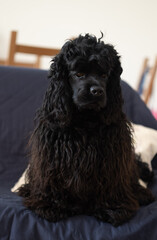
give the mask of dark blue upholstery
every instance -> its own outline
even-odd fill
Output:
[[[34,69],[11,67],[4,67],[0,66],[0,240],[48,240],[52,239],[57,240],[114,240],[143,240],[147,239],[152,240],[157,240],[157,230],[156,226],[157,220],[157,201],[145,207],[139,209],[135,217],[125,224],[116,228],[107,223],[99,221],[93,217],[83,216],[78,216],[56,223],[52,223],[40,218],[23,206],[21,198],[15,194],[10,192],[10,189],[19,178],[26,167],[28,162],[27,151],[27,144],[30,133],[33,128],[33,121],[36,111],[41,104],[43,96],[48,84],[47,75],[47,71]],[[129,119],[133,122],[157,129],[157,123],[146,106],[141,100],[137,93],[123,81],[121,83],[123,95],[125,100],[124,109]],[[150,187],[157,197],[157,175],[155,175],[155,179]],[[154,160],[154,166],[157,161],[156,157]]]

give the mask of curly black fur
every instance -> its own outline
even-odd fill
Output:
[[[31,158],[27,175],[27,183],[19,189],[19,194],[24,197],[24,204],[40,216],[54,222],[76,215],[85,214],[94,216],[102,221],[106,221],[114,225],[122,224],[133,216],[140,205],[147,204],[153,201],[154,199],[149,189],[142,188],[139,183],[139,178],[142,177],[141,164],[139,160],[135,160],[131,125],[122,110],[123,101],[121,92],[120,81],[120,77],[122,70],[119,57],[112,45],[107,44],[93,36],[87,34],[65,43],[60,52],[53,60],[49,71],[50,83],[49,87],[46,92],[43,104],[38,113],[37,124],[31,138]]]

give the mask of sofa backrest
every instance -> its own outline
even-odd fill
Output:
[[[48,82],[47,77],[47,71],[35,69],[20,68],[14,67],[5,67],[0,66],[0,171],[6,168],[5,166],[9,164],[12,166],[13,162],[18,161],[22,165],[27,157],[26,156],[27,148],[27,144],[30,133],[33,129],[34,125],[34,118],[36,110],[40,107],[43,97],[45,91],[47,87]]]
[[[15,157],[19,158],[19,162],[23,162],[26,155],[26,148],[29,136],[34,127],[34,119],[36,111],[41,105],[43,97],[49,81],[47,77],[47,71],[43,70],[13,67],[8,67],[0,66],[0,157],[1,165],[5,160],[10,162],[15,161]],[[124,109],[129,119],[135,123],[140,124],[157,129],[157,121],[155,120],[146,106],[141,100],[137,93],[124,82],[122,80],[122,90],[125,102]]]

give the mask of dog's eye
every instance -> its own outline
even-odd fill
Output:
[[[108,77],[107,76],[107,74],[103,73],[101,76],[104,78]]]
[[[82,77],[86,74],[79,72],[75,74],[77,75],[75,76],[80,77]]]

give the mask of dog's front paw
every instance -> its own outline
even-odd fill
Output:
[[[112,224],[113,226],[118,227],[120,225],[121,225],[131,219],[135,214],[135,212],[133,211],[129,211],[125,209],[116,209],[114,210],[107,210],[108,218],[108,222]]]
[[[108,209],[100,209],[95,215],[94,213],[95,217],[104,222],[107,222],[111,224],[116,227],[119,227],[117,226],[121,225],[126,222],[132,217],[135,215],[135,211],[131,211],[126,209],[121,208],[123,209],[114,209],[116,210]]]
[[[47,221],[52,222],[57,222],[64,219],[68,217],[66,213],[67,212],[61,212],[60,210],[56,211],[58,210],[51,208],[53,207],[48,207],[50,208],[38,208],[33,211],[40,217],[47,220]]]

